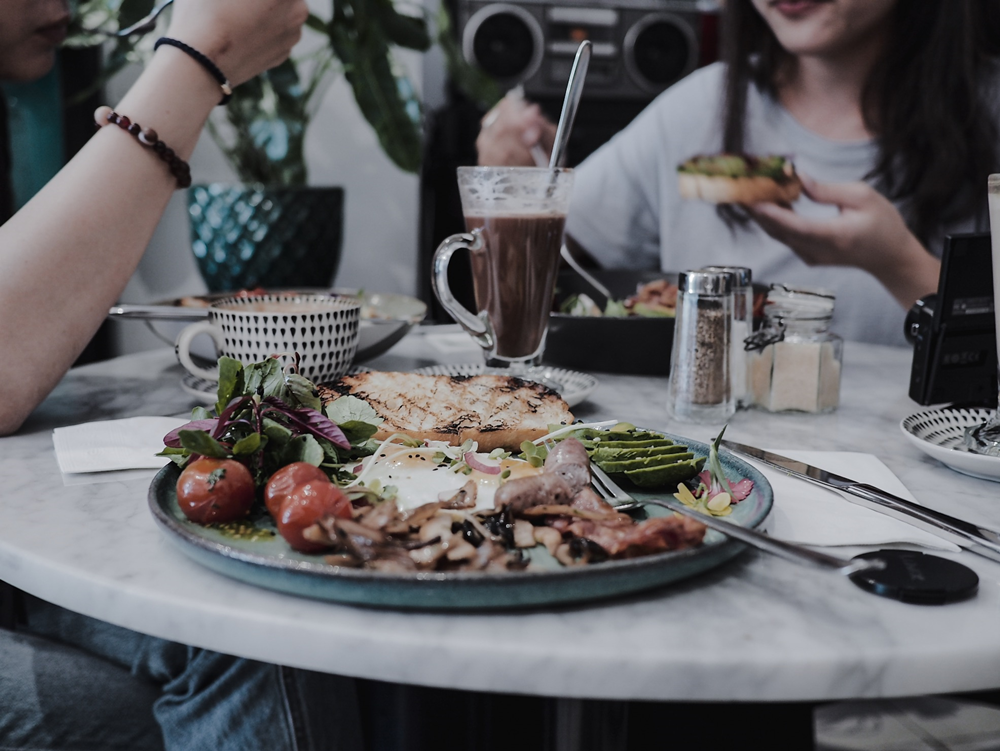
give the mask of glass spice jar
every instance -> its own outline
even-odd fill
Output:
[[[733,292],[733,319],[731,337],[731,386],[733,398],[738,408],[745,408],[751,406],[753,401],[749,393],[745,341],[753,331],[753,303],[752,272],[749,267],[713,265],[702,267],[703,271],[729,272],[734,275]]]
[[[764,312],[765,320],[761,329],[746,341],[751,396],[755,405],[772,412],[796,411],[814,413],[833,411],[838,407],[842,364],[843,339],[830,331],[836,296],[824,290],[793,288],[783,284],[771,284]]]
[[[735,412],[735,403],[732,396],[730,367],[733,308],[733,275],[727,272],[688,271],[679,274],[675,327],[671,359],[668,410],[677,419],[694,422],[720,423],[729,419]]]

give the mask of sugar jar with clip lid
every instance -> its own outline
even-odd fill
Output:
[[[779,284],[771,284],[764,310],[765,320],[761,329],[746,341],[750,389],[754,405],[772,412],[796,411],[813,413],[834,411],[838,406],[842,365],[843,339],[830,331],[836,297],[829,291]]]

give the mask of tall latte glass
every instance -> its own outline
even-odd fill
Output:
[[[442,305],[483,347],[488,367],[525,371],[541,362],[573,179],[573,170],[529,167],[459,167],[458,180],[467,232],[447,238],[435,252],[432,280],[435,293]],[[454,252],[463,249],[470,252],[476,311],[469,311],[456,300],[448,285],[448,264]]]

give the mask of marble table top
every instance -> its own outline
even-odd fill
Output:
[[[907,605],[868,594],[841,577],[751,552],[705,575],[651,593],[588,605],[498,613],[456,614],[402,612],[336,605],[267,591],[206,570],[176,550],[155,526],[145,502],[149,476],[113,482],[65,485],[53,455],[52,428],[120,416],[185,414],[194,403],[179,387],[180,371],[169,349],[132,356],[73,370],[17,434],[0,440],[0,579],[62,606],[139,631],[224,652],[323,671],[419,685],[583,698],[681,700],[804,700],[911,695],[1000,687],[1000,565],[967,553],[954,554],[981,576],[980,593],[970,601],[944,606]],[[911,353],[907,350],[847,343],[841,409],[822,417],[738,412],[726,434],[735,440],[769,447],[865,451],[880,456],[923,504],[1000,528],[1000,485],[954,473],[910,447],[898,429],[899,420],[918,409],[906,396]],[[672,423],[665,414],[666,379],[598,374],[601,386],[573,412],[582,420],[617,418],[707,441],[716,429]],[[435,351],[417,332],[373,365],[402,370],[436,362],[472,362],[475,354],[467,350]]]

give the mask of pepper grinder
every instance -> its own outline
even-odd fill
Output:
[[[731,373],[734,276],[732,272],[695,270],[679,273],[675,328],[671,360],[668,411],[677,419],[690,422],[723,423],[735,413]]]
[[[747,364],[745,341],[753,331],[753,304],[752,271],[746,267],[713,265],[702,267],[703,271],[727,271],[734,274],[733,299],[733,322],[731,348],[731,380],[733,397],[738,408],[750,407],[754,402],[748,387]]]

